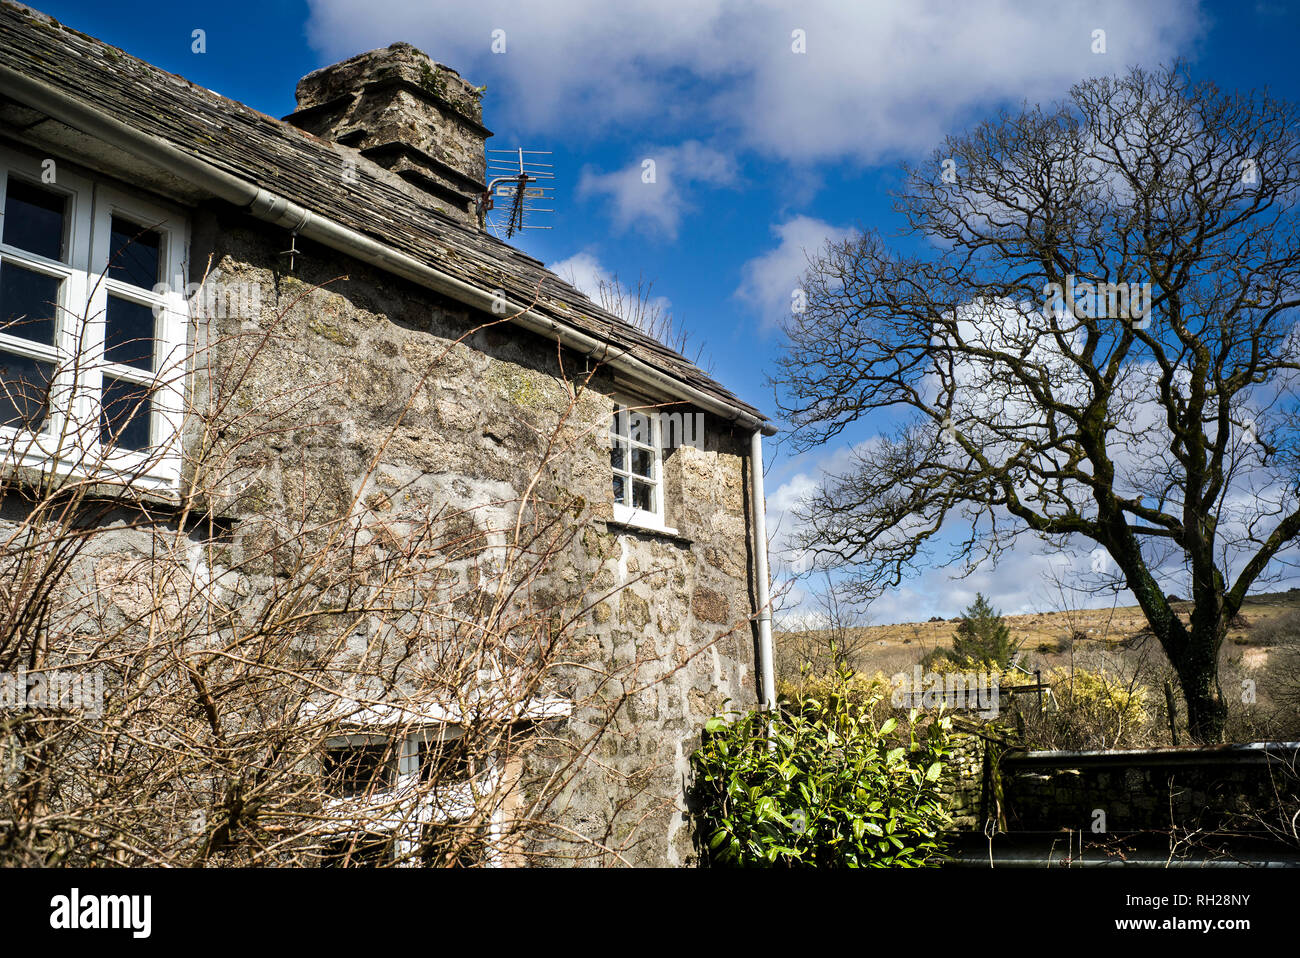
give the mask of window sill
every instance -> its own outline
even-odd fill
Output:
[[[109,472],[97,476],[61,466],[53,467],[48,463],[37,465],[0,460],[0,488],[22,490],[28,497],[78,495],[88,501],[113,502],[121,506],[160,510],[174,514],[188,512],[190,522],[210,519],[225,526],[237,520],[234,515],[212,510],[214,505],[202,496],[183,497],[176,483],[167,480],[145,477],[122,478]]]
[[[677,543],[688,547],[694,544],[694,540],[672,528],[645,524],[617,519],[607,519],[603,521],[608,530],[653,536]]]

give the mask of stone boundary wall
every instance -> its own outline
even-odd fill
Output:
[[[999,830],[1013,832],[1076,830],[1094,832],[1099,824],[1107,833],[1131,833],[1177,829],[1217,829],[1249,827],[1250,819],[1280,808],[1300,806],[1300,743],[1267,742],[1233,745],[1116,751],[1007,751],[997,756],[998,748],[973,735],[961,735],[954,753],[947,782],[957,831],[978,831],[1000,810]]]

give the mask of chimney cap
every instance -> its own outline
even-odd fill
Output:
[[[485,141],[493,134],[482,126],[481,93],[454,70],[440,64],[409,43],[401,42],[353,56],[304,76],[297,85],[297,110],[283,119],[315,135],[347,146],[432,196],[447,213],[471,225],[482,226],[482,197],[486,189]]]
[[[399,41],[388,46],[367,51],[310,72],[298,81],[296,92],[296,115],[370,88],[396,83],[420,92],[449,107],[465,119],[482,127],[481,89],[474,87],[453,68],[440,63],[410,43]],[[485,137],[492,135],[484,128]]]

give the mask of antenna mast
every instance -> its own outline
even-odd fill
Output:
[[[498,235],[503,231],[507,239],[523,229],[550,229],[550,225],[541,225],[531,221],[539,213],[553,213],[555,209],[538,206],[538,202],[554,202],[554,187],[540,183],[554,180],[553,164],[535,157],[551,157],[551,151],[530,151],[520,148],[513,150],[487,150],[489,180],[480,205],[484,218],[484,226]],[[498,208],[497,200],[503,201]]]

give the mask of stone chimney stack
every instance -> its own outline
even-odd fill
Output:
[[[427,55],[408,43],[397,43],[387,48],[371,51],[307,74],[296,86],[297,110],[284,120],[315,135],[358,149],[362,154],[399,175],[429,195],[437,207],[465,224],[482,227],[477,202],[486,188],[485,141],[491,134],[483,125],[479,92],[450,68],[432,61]]]

